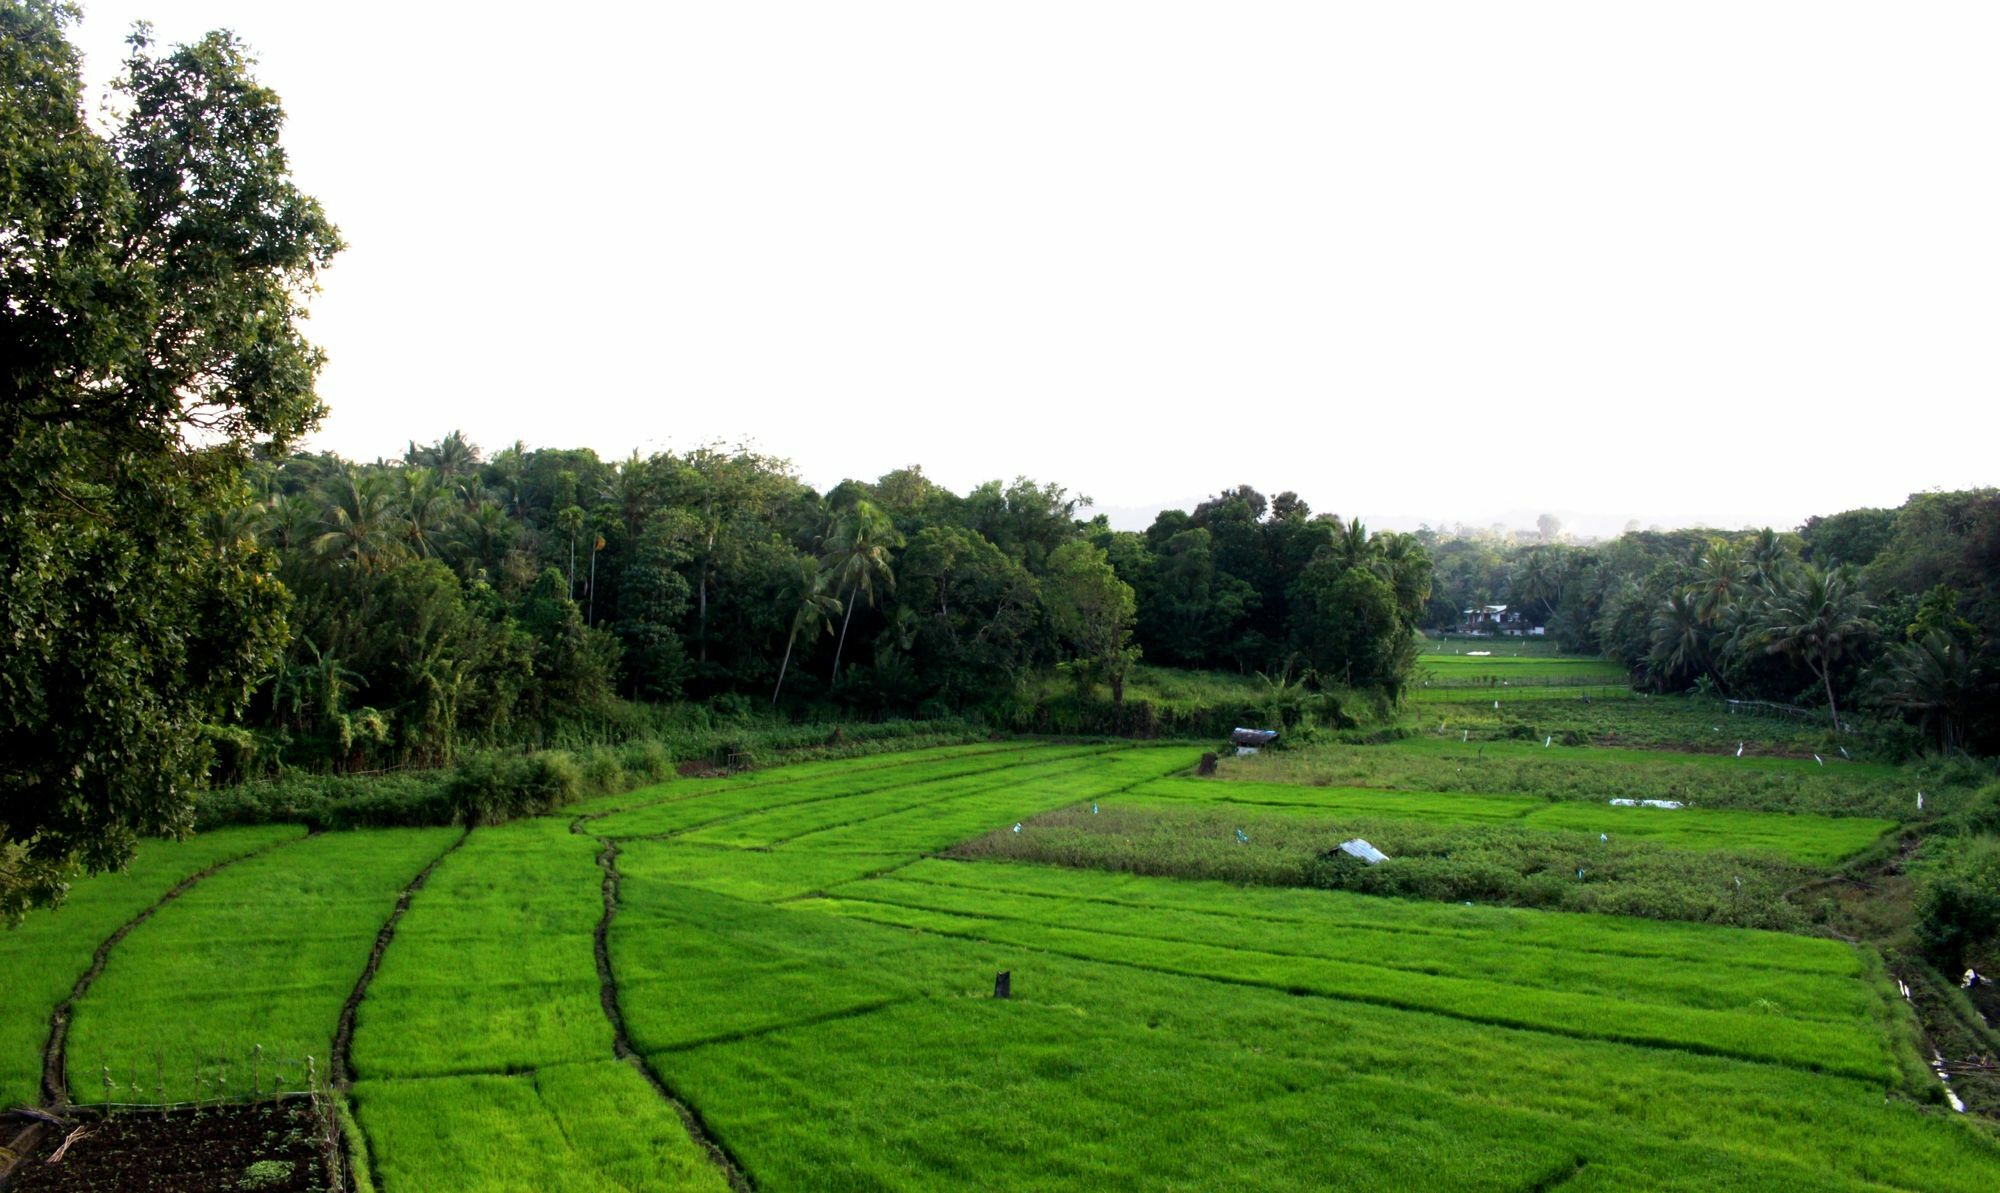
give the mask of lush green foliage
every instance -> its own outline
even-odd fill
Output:
[[[1917,903],[1918,935],[1926,951],[1947,972],[1955,972],[1976,951],[1976,961],[1990,970],[1995,959],[2000,959],[2000,836],[1989,833],[1969,836],[1939,836],[1926,842],[1920,870]]]
[[[208,766],[201,726],[233,718],[285,642],[284,595],[254,542],[204,534],[203,515],[240,504],[243,463],[254,443],[282,446],[312,426],[321,412],[312,390],[320,359],[297,326],[315,275],[341,246],[319,206],[292,185],[278,137],[284,118],[275,95],[252,80],[241,46],[224,33],[162,53],[136,34],[120,85],[124,99],[115,129],[101,135],[84,119],[78,55],[64,37],[75,10],[43,0],[0,3],[0,91],[8,97],[0,131],[0,224],[6,228],[0,266],[0,620],[0,790],[0,921],[56,896],[79,866],[95,871],[123,865],[142,836],[186,830],[190,790]]]
[[[1969,745],[1990,751],[2000,740],[1994,695],[2000,682],[2000,573],[1992,566],[2000,536],[2000,491],[1984,490],[1915,494],[1898,510],[1865,509],[1809,519],[1797,534],[1697,530],[1630,532],[1611,542],[1579,547],[1551,540],[1505,543],[1484,535],[1419,535],[1434,560],[1438,582],[1426,624],[1440,628],[1458,625],[1460,608],[1490,601],[1513,602],[1572,651],[1609,656],[1657,691],[1693,687],[1738,697],[1816,706],[1836,725],[1856,706],[1913,726],[1917,738],[1946,751]]]

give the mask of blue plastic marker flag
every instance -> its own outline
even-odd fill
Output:
[[[1247,843],[1249,840],[1248,836],[1239,828],[1234,832],[1239,843]]]

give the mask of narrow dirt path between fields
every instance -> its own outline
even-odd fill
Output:
[[[754,1186],[737,1160],[711,1132],[697,1110],[668,1085],[662,1076],[632,1046],[623,1018],[608,949],[608,934],[618,908],[618,892],[622,877],[617,867],[618,845],[609,838],[595,837],[602,849],[597,860],[603,872],[602,890],[604,910],[593,939],[602,1006],[613,1030],[614,1052],[618,1059],[634,1065],[654,1088],[657,1094],[677,1112],[689,1136],[703,1148],[734,1191],[752,1193]],[[571,825],[572,832],[582,832],[580,819]]]
[[[334,1087],[345,1092],[352,1086],[351,1052],[355,1015],[372,982],[400,921],[414,897],[425,885],[436,867],[470,838],[470,828],[435,857],[403,888],[391,913],[379,931],[367,963],[355,986],[342,1007],[332,1045],[330,1062],[331,1078]]]
[[[295,842],[298,838],[280,841],[216,863],[183,879],[110,935],[95,950],[91,965],[77,980],[70,993],[52,1012],[50,1035],[44,1050],[43,1077],[43,1096],[47,1105],[62,1110],[69,1106],[69,1089],[66,1070],[66,1043],[74,1005],[87,993],[106,965],[111,951],[130,933],[167,904],[204,879],[227,867]]]

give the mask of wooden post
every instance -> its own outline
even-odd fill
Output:
[[[1011,999],[1011,971],[1003,971],[996,974],[993,998],[998,999]]]

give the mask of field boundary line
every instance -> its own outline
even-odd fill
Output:
[[[1478,982],[1525,991],[1598,996],[1596,992],[1557,985],[1536,985],[1524,981],[1495,979],[1467,973],[1430,968],[1421,963],[1366,960],[1273,947],[1227,944],[1180,934],[1161,935],[1130,929],[1084,926],[1040,920],[1029,915],[990,910],[974,912],[920,902],[860,894],[832,894],[830,898],[851,903],[900,908],[963,919],[988,920],[1118,939],[1219,949],[1248,956],[1321,963],[1383,973],[1410,974],[1461,981]],[[1738,1013],[1739,1007],[1651,1001],[1636,994],[1605,991],[1600,995],[1630,1005],[1681,1011]],[[1835,1015],[1825,1018],[1787,1015],[1782,1018],[1794,1023],[1844,1023],[1850,1017]],[[1823,974],[1828,985],[1845,986],[1853,979]],[[1685,963],[1680,959],[1662,959],[1662,967],[1673,968]],[[1621,960],[1643,960],[1627,956],[1617,956]],[[1176,914],[1189,914],[1186,909],[1178,909]]]
[[[108,962],[111,951],[132,931],[149,919],[164,906],[204,879],[229,866],[267,853],[306,838],[295,837],[281,840],[218,862],[184,878],[102,941],[94,952],[91,964],[77,980],[70,993],[51,1013],[50,1033],[43,1052],[43,1096],[49,1105],[59,1110],[70,1105],[66,1066],[67,1037],[75,1004],[85,996]]]
[[[625,806],[587,813],[577,817],[572,824],[603,819],[613,816],[701,798],[718,793],[712,789],[670,793]],[[857,760],[879,757],[899,760],[854,769],[863,772],[886,770],[920,761],[925,750],[887,751],[880,754],[853,756]],[[991,744],[995,749],[970,750],[954,757],[976,758],[1011,750],[1025,749],[1030,743],[963,743],[968,745]],[[790,778],[776,778],[763,782],[722,789],[728,791],[768,787],[781,787],[811,781],[817,776],[799,776]],[[841,761],[845,759],[827,759],[793,763],[778,763],[766,768],[754,768],[744,774],[768,773],[782,770],[791,765],[808,765],[822,761]],[[680,783],[697,784],[715,781],[689,777],[678,777]],[[668,779],[648,786],[672,786],[676,780]]]
[[[876,1000],[850,1007],[821,1013],[799,1019],[753,1028],[747,1028],[693,1040],[661,1046],[653,1051],[655,1055],[685,1052],[713,1046],[726,1046],[797,1029],[808,1028],[852,1018],[859,1018],[881,1011],[926,1000],[924,995],[906,995]]]
[[[1186,980],[1208,982],[1339,1003],[1373,1006],[1410,1014],[1429,1015],[1497,1028],[1581,1040],[1624,1045],[1654,1051],[1678,1051],[1799,1072],[1830,1075],[1877,1082],[1882,1074],[1835,1066],[1791,1062],[1780,1058],[1760,1056],[1698,1041],[1595,1032],[1567,1028],[1555,1023],[1537,1023],[1422,1004],[1387,996],[1357,993],[1335,993],[1302,985],[1209,973],[1043,945],[1030,945],[1012,940],[993,940],[976,932],[933,927],[921,931],[990,943],[1033,953],[1091,963],[1138,970]],[[889,919],[863,915],[854,918],[907,931],[920,931]]]
[[[658,833],[614,833],[610,837],[620,840],[667,840],[782,810],[807,807],[836,800],[875,795],[945,782],[954,782],[1001,774],[1011,768],[996,765],[928,779],[910,779],[860,791],[842,791],[721,814],[710,820]],[[641,811],[673,803],[690,802],[695,796],[654,801],[631,808],[579,816],[571,824],[571,831],[582,833],[581,824],[633,811]],[[809,778],[774,782],[731,790],[752,790],[815,781]],[[1053,759],[1034,765],[1051,765],[1076,759],[1095,757],[1102,750]],[[899,769],[888,767],[860,768],[870,771]],[[966,757],[982,757],[1001,751],[990,751]],[[709,792],[700,795],[729,794]],[[592,837],[601,837],[599,833],[591,832]]]
[[[469,840],[472,830],[468,827],[459,837],[428,862],[403,888],[391,912],[379,930],[367,962],[354,988],[343,1005],[332,1044],[330,1062],[330,1078],[334,1087],[344,1092],[352,1087],[351,1051],[355,1015],[371,984],[402,917],[417,893],[422,889],[437,866]]]
[[[1428,936],[1451,940],[1482,940],[1490,938],[1490,931],[1371,920],[1356,916],[1316,918],[1277,915],[1259,911],[1214,911],[1180,905],[1165,905],[1164,909],[1186,914],[1249,920],[1315,931],[1353,931]],[[1057,893],[979,883],[955,882],[926,875],[901,874],[914,863],[839,884],[831,891],[814,893],[830,898],[846,898],[838,892],[850,883],[880,878],[976,893],[989,893],[1064,902],[1094,903],[1138,910],[1161,910],[1164,905],[1103,895]],[[1630,951],[1600,945],[1509,939],[1508,946],[1557,953],[1581,953],[1612,958],[1682,962],[1691,960],[1685,953]],[[1033,865],[1068,872],[1169,881],[1186,881],[1167,875],[1131,870],[1104,869],[1041,861],[1000,861],[939,855],[924,859],[959,865]],[[1759,972],[1778,971],[1847,980],[1858,976],[1860,970],[1844,971],[1800,965],[1790,959],[1746,960],[1701,957],[1703,964]],[[1385,898],[1323,888],[1258,883],[1260,890],[1314,894],[1350,894],[1358,898]],[[1593,913],[1545,913],[1540,909],[1482,902],[1486,909],[1568,915]],[[1762,929],[1735,929],[1739,931],[1762,931],[1803,940],[1820,939]],[[1693,921],[1647,921],[1670,925],[1710,926]],[[778,902],[792,902],[815,897],[809,894]]]
[[[711,1131],[696,1108],[677,1094],[654,1067],[632,1047],[620,1007],[615,976],[612,971],[608,943],[609,930],[617,912],[621,874],[617,866],[619,851],[616,841],[605,837],[593,837],[602,846],[597,861],[602,871],[603,914],[594,933],[594,951],[600,983],[600,1001],[613,1032],[613,1053],[618,1059],[634,1066],[662,1098],[678,1115],[689,1137],[702,1148],[733,1190],[739,1193],[753,1193],[755,1187],[737,1159]]]

